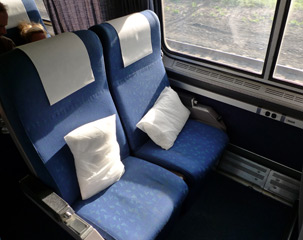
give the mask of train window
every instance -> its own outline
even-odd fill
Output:
[[[303,9],[303,0],[282,1],[272,0],[162,0],[163,29],[164,41],[167,49],[174,53],[189,56],[218,65],[227,66],[234,72],[234,70],[241,70],[241,74],[246,74],[253,75],[255,79],[269,83],[277,83],[278,85],[291,83],[294,90],[303,85],[303,15],[301,14]]]
[[[35,0],[35,2],[43,20],[51,21],[50,20],[50,19],[44,4],[43,0]]]
[[[53,27],[49,16],[45,6],[43,0],[35,0],[36,5],[39,11],[45,25],[49,34],[51,35],[55,35]]]
[[[275,11],[276,0],[234,0],[230,1],[224,0],[206,0],[202,1],[184,0],[163,0],[165,38],[167,45],[171,50],[187,54],[208,60],[257,73],[262,72]]]
[[[279,54],[277,64],[275,68],[274,77],[284,81],[286,81],[297,84],[303,86],[303,65],[302,61],[303,51],[303,17],[302,13],[303,7],[303,0],[297,0],[292,2],[282,42],[282,45]]]

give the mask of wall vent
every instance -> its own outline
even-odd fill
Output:
[[[210,76],[214,78],[218,78],[220,75],[217,73],[211,73]]]
[[[184,63],[182,63],[178,61],[175,63],[176,68],[177,67],[180,68],[187,69],[189,65]]]
[[[196,67],[190,66],[189,67],[189,71],[196,71]]]
[[[234,82],[235,79],[231,77],[227,76],[220,75],[219,78],[219,79],[230,82]]]
[[[173,61],[172,68],[174,71],[185,72],[195,78],[200,79],[206,82],[229,89],[236,91],[243,92],[246,94],[266,100],[271,101],[277,100],[278,104],[282,104],[288,107],[299,110],[299,111],[303,111],[303,97],[299,96],[300,94],[293,93],[289,91],[285,90],[286,91],[273,87],[268,87],[267,85],[253,81],[232,76],[227,74],[219,73],[213,71],[205,68],[174,60]]]
[[[266,183],[264,187],[264,189],[271,193],[276,195],[290,202],[293,202],[298,199],[299,195],[300,187],[300,181],[298,181],[280,173],[273,171],[271,171],[269,175]]]
[[[238,80],[237,78],[234,82],[234,83],[239,85],[243,85],[244,81],[242,80]]]
[[[271,95],[274,95],[279,97],[283,97],[284,93],[284,92],[269,88],[268,89],[267,87],[265,92]]]
[[[295,101],[299,103],[303,103],[303,98],[302,97],[298,97],[298,95],[295,99]]]
[[[218,170],[234,177],[236,177],[236,180],[244,180],[246,184],[261,189],[263,193],[269,193],[273,196],[277,197],[285,203],[292,204],[298,199],[300,186],[300,181],[275,171],[269,168],[256,163],[251,160],[245,158],[232,152],[226,151],[218,165]]]
[[[195,71],[199,74],[207,76],[210,75],[210,72],[205,70],[199,69],[198,69]]]
[[[244,82],[244,85],[242,86],[244,86],[251,89],[260,90],[261,89],[261,85],[254,84],[249,82]]]
[[[218,168],[233,175],[240,177],[245,180],[252,183],[257,186],[261,188],[263,188],[265,184],[270,170],[267,168],[263,166],[248,160],[248,159],[244,158],[233,153],[228,151],[226,151],[224,155],[222,160],[220,162]]]
[[[294,95],[289,94],[285,93],[284,96],[285,99],[294,100]]]

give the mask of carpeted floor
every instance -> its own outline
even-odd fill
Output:
[[[281,240],[293,218],[293,208],[285,205],[254,190],[238,183],[218,173],[212,173],[204,187],[202,193],[193,204],[189,210],[181,218],[179,222],[175,225],[173,230],[167,240],[259,240]]]

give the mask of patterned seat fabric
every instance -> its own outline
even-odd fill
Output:
[[[165,86],[169,86],[169,82],[161,58],[161,43],[159,38],[160,34],[159,22],[155,14],[150,11],[143,11],[142,13],[148,20],[151,26],[151,33],[153,53],[125,68],[123,67],[123,63],[119,41],[116,31],[110,24],[106,23],[94,26],[89,29],[97,33],[103,45],[107,76],[111,92],[121,117],[131,150],[135,151],[148,141],[149,137],[135,126],[144,115],[153,105]]]
[[[79,202],[73,206],[77,213],[90,222],[98,229],[101,224],[103,229],[99,229],[103,236],[109,234],[116,239],[130,240],[137,239],[155,239],[162,230],[161,227],[171,221],[170,217],[176,211],[175,207],[181,205],[187,192],[184,182],[179,178],[175,178],[174,174],[166,170],[148,162],[132,157],[127,157],[123,162],[125,165],[126,171],[121,180],[108,189],[102,192],[88,200]]]
[[[162,166],[165,159],[165,167],[173,170],[177,172],[181,172],[185,177],[192,188],[200,187],[196,184],[200,182],[205,176],[205,175],[210,169],[219,157],[225,146],[227,141],[225,133],[220,130],[193,120],[189,119],[175,142],[173,147],[167,151],[162,149],[150,140],[141,147],[140,149],[136,151],[135,155],[141,158],[145,158],[149,161]]]
[[[226,146],[228,142],[228,137],[224,132],[199,122],[189,121],[181,132],[172,148],[167,151],[163,150],[152,142],[147,135],[136,127],[136,125],[146,113],[151,108],[162,91],[169,83],[161,57],[161,34],[159,21],[155,13],[149,10],[141,12],[148,20],[151,30],[151,38],[153,53],[126,67],[123,65],[118,35],[114,27],[108,23],[94,26],[90,29],[97,33],[104,47],[104,52],[107,74],[110,88],[124,127],[132,151],[134,155],[148,160],[169,169],[175,170],[186,176],[186,180],[192,189],[198,186],[205,174],[218,159]]]
[[[119,239],[123,240],[132,239],[152,239],[165,229],[167,223],[173,220],[187,194],[188,189],[185,182],[170,172],[158,166],[137,158],[129,157],[129,147],[118,115],[108,89],[103,58],[103,51],[99,39],[91,30],[74,32],[82,40],[88,53],[94,75],[95,81],[66,97],[53,105],[50,105],[37,71],[32,61],[22,50],[16,49],[0,56],[0,99],[5,113],[15,134],[36,174],[44,183],[52,188],[66,201],[73,207],[80,216],[93,225],[108,239]],[[103,191],[85,201],[81,199],[74,163],[73,157],[63,137],[72,130],[86,123],[108,116],[113,114],[117,114],[117,139],[120,146],[121,159],[125,166],[125,173],[119,181]],[[48,56],[47,52],[39,52],[41,58]],[[56,36],[43,41],[55,41]],[[31,43],[33,47],[40,42]]]

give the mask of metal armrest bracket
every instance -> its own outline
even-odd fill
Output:
[[[200,104],[195,98],[192,98],[191,101],[191,105],[190,109],[191,113],[191,118],[192,118],[207,124],[220,129],[224,131],[226,131],[226,127],[223,121],[222,116],[218,115],[214,110],[214,109],[208,106]]]
[[[75,213],[71,206],[64,200],[54,192],[41,183],[38,179],[32,176],[27,176],[20,181],[21,187],[25,194],[36,204],[54,220],[62,227],[70,233],[75,239],[84,240],[104,240],[104,238],[88,223]]]

